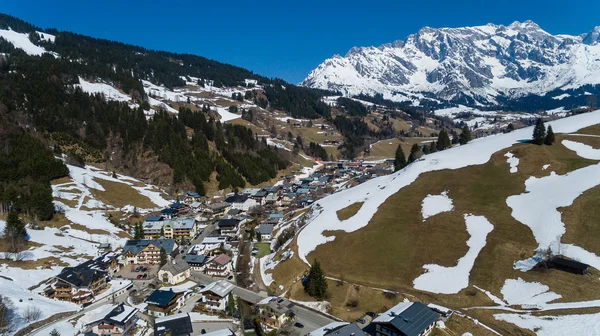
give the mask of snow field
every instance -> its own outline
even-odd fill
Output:
[[[486,236],[493,230],[493,226],[486,218],[482,216],[464,215],[465,220],[468,232],[471,236],[467,242],[469,249],[466,255],[459,259],[457,265],[452,267],[446,267],[433,264],[423,265],[427,272],[416,278],[413,283],[415,289],[423,290],[435,293],[454,294],[469,286],[469,280],[470,272],[479,253],[486,243]]]
[[[448,191],[445,191],[438,195],[427,195],[424,199],[422,203],[422,211],[423,221],[430,217],[438,214],[444,212],[448,212],[453,210],[454,206],[451,198],[448,197]]]
[[[513,153],[509,152],[508,152],[503,156],[507,157],[507,162],[510,166],[510,173],[516,173],[518,170],[519,159],[516,157],[515,157]]]

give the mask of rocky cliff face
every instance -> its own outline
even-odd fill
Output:
[[[587,84],[600,83],[600,26],[581,36],[551,35],[531,21],[517,22],[507,26],[490,24],[482,26],[458,28],[423,28],[403,41],[397,41],[377,47],[354,47],[344,57],[336,55],[326,60],[310,73],[301,85],[317,88],[337,90],[347,95],[382,93],[386,98],[398,101],[409,100],[417,101],[424,96],[432,96],[444,100],[457,100],[469,97],[480,103],[494,104],[499,96],[517,98],[531,93],[542,95],[552,90],[574,88]]]

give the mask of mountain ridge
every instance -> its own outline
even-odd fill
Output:
[[[326,60],[310,73],[299,85],[337,91],[350,95],[382,93],[385,98],[400,101],[412,100],[414,105],[425,96],[433,96],[439,100],[458,101],[468,96],[476,104],[491,105],[498,104],[500,98],[518,98],[531,94],[543,95],[555,89],[577,88],[587,84],[600,84],[600,26],[578,36],[562,34],[553,35],[545,31],[531,20],[521,22],[516,21],[507,26],[494,24],[457,28],[438,28],[424,27],[404,40],[398,40],[378,46],[353,47],[344,56],[336,55]]]

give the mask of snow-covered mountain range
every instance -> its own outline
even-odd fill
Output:
[[[460,28],[435,28],[425,27],[405,39],[375,47],[354,47],[344,57],[336,55],[326,60],[310,73],[301,84],[305,86],[339,91],[346,95],[382,93],[385,98],[397,101],[414,100],[424,95],[446,100],[460,100],[465,97],[475,98],[476,103],[496,103],[499,96],[512,98],[521,97],[530,93],[541,95],[553,90],[577,88],[583,85],[600,83],[600,25],[588,33],[577,36],[549,34],[532,21],[513,23],[507,26],[491,24]]]

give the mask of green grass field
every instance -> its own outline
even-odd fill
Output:
[[[261,258],[271,253],[270,248],[270,244],[268,243],[258,243],[254,246],[258,249],[257,258]]]

